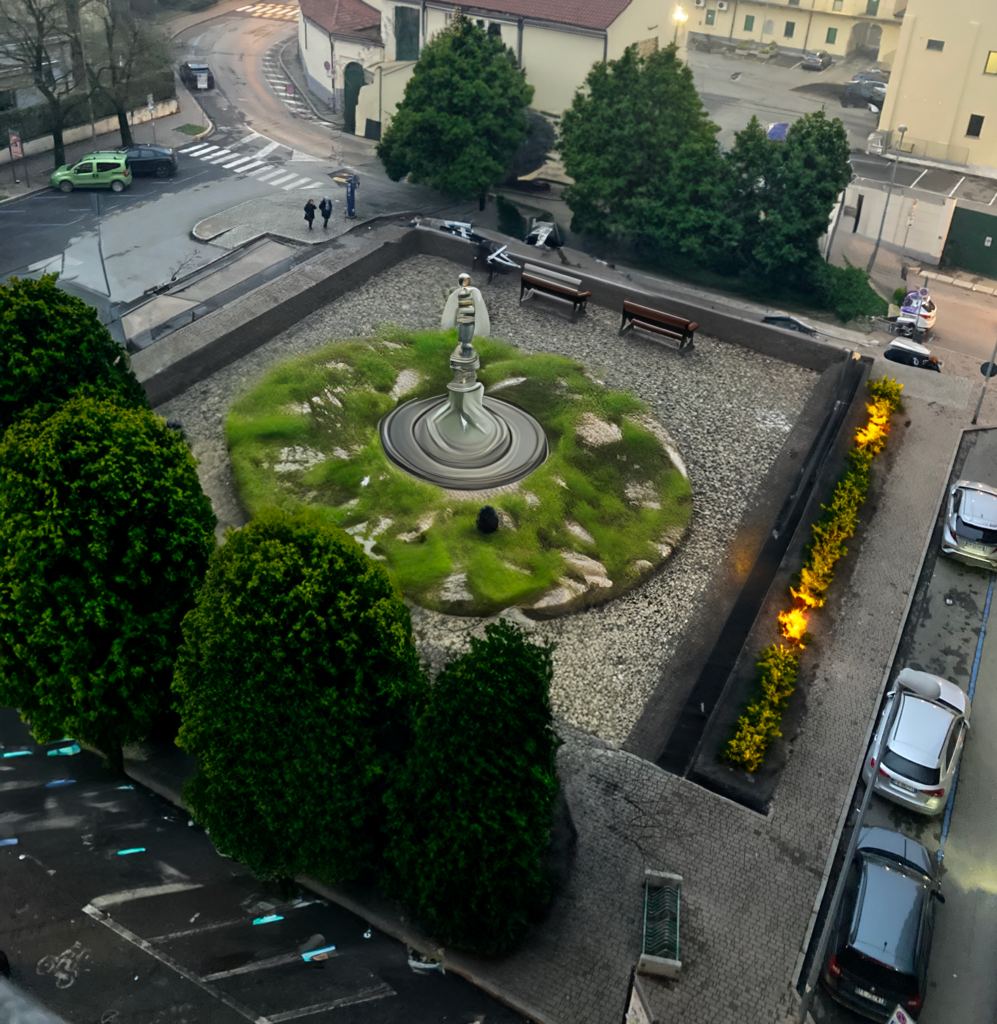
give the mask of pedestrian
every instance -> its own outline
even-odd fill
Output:
[[[323,229],[327,229],[329,220],[332,212],[332,203],[329,197],[325,195],[319,205],[319,210],[323,218]]]
[[[313,228],[313,221],[315,216],[316,208],[314,201],[310,198],[307,202],[304,208],[304,217],[308,224],[308,229],[310,232]]]

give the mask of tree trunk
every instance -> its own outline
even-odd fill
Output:
[[[65,162],[65,148],[63,138],[63,128],[61,116],[58,121],[54,123],[52,132],[54,145],[53,149],[54,165],[56,169],[62,166]]]
[[[120,103],[116,103],[116,110],[119,126],[122,147],[128,147],[133,145],[133,138],[128,120],[127,111]]]
[[[89,82],[81,40],[82,31],[79,4],[79,0],[66,0],[65,6],[73,75],[73,88],[77,90],[89,88]]]

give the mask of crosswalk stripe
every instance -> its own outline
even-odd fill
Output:
[[[301,189],[310,188],[317,190],[321,190],[323,184],[316,182],[312,181],[308,181],[298,187]]]
[[[283,174],[279,177],[269,181],[269,184],[276,186],[285,183],[292,178],[297,177],[297,175],[292,173],[293,174]]]
[[[183,148],[179,151],[186,155],[190,155],[192,156],[210,149],[217,148],[206,144],[201,144],[191,147]]]
[[[241,174],[250,172],[266,166],[263,162],[255,161],[241,167],[233,173]]]
[[[261,174],[254,172],[252,176],[256,177],[260,181],[266,181],[274,176],[282,174],[283,169],[280,169]]]
[[[234,154],[231,150],[223,150],[215,154],[211,154],[206,158],[201,159],[210,164],[220,163],[229,158]]]
[[[241,157],[234,161],[224,164],[224,169],[231,169],[243,164],[255,161],[255,156],[249,156],[247,157]]]
[[[257,159],[262,159],[269,155],[282,145],[278,142],[270,142],[256,153]]]
[[[207,146],[199,147],[197,153],[198,157],[203,159],[207,155],[214,151],[218,151],[219,147],[214,145],[209,145]]]
[[[299,177],[295,175],[295,180],[290,181],[289,183],[282,186],[283,190],[288,191],[310,184],[310,180],[306,177]]]

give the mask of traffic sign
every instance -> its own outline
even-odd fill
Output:
[[[17,158],[23,159],[23,146],[18,132],[8,129],[9,146],[12,159]]]
[[[913,1019],[899,1006],[897,1006],[887,1024],[914,1024]]]
[[[980,366],[980,371],[983,376],[988,378],[997,375],[997,367],[990,368],[992,367],[991,362],[985,362]]]
[[[147,94],[147,107],[150,113],[150,114],[154,114],[155,108],[155,103],[153,94]]]

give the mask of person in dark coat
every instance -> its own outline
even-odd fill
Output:
[[[304,217],[308,224],[308,228],[311,232],[313,228],[313,222],[316,211],[316,206],[313,200],[309,199],[304,208]]]
[[[323,229],[327,229],[328,224],[332,211],[332,203],[329,197],[325,195],[319,205],[319,210],[323,218]]]

